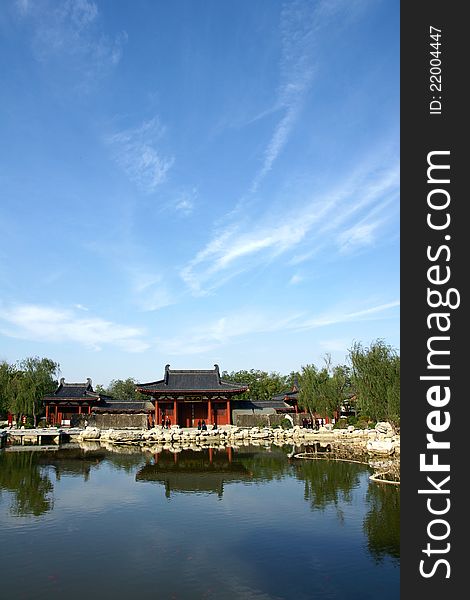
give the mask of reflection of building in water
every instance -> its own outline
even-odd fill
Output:
[[[42,452],[37,458],[37,466],[43,466],[52,467],[55,472],[56,479],[59,481],[62,475],[83,476],[84,480],[87,481],[92,468],[100,464],[105,459],[105,453],[101,451],[84,452],[81,448],[66,448],[51,452]]]
[[[153,464],[147,464],[136,473],[136,481],[144,481],[164,484],[166,496],[169,497],[171,492],[190,493],[215,493],[222,498],[224,483],[238,482],[253,480],[253,472],[241,462],[233,458],[232,449],[228,447],[222,450],[217,450],[209,448],[196,453],[184,450],[178,453],[164,452],[155,455]]]

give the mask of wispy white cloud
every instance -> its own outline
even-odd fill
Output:
[[[296,285],[302,282],[304,278],[300,275],[296,273],[297,274],[292,275],[291,279],[289,281],[289,285]]]
[[[269,315],[252,311],[238,311],[234,313],[222,316],[212,321],[185,331],[184,335],[159,340],[159,344],[165,353],[174,355],[185,354],[197,354],[209,351],[232,342],[238,338],[251,334],[272,332],[290,328],[296,322],[300,315],[295,314],[279,318],[275,315]]]
[[[255,175],[250,188],[250,194],[255,193],[285,147],[301,113],[304,101],[312,86],[317,65],[318,49],[321,45],[323,31],[340,30],[356,11],[360,10],[362,2],[339,0],[321,0],[314,2],[307,0],[293,0],[284,3],[281,11],[280,28],[281,42],[280,81],[274,106],[262,112],[261,117],[274,111],[280,111],[282,116],[276,125],[264,152],[262,165]]]
[[[128,268],[131,281],[132,294],[135,302],[141,310],[148,311],[155,311],[175,303],[176,299],[170,292],[162,274],[146,272],[140,267],[136,268]]]
[[[143,122],[140,126],[115,133],[106,137],[105,141],[111,148],[114,159],[125,172],[131,181],[135,183],[139,189],[147,193],[152,193],[164,181],[169,170],[174,162],[174,158],[164,156],[157,146],[166,131],[157,117]]]
[[[192,188],[190,189],[186,189],[179,192],[174,200],[169,207],[170,209],[174,209],[177,213],[184,217],[191,215],[194,211],[198,195],[197,188]]]
[[[89,309],[85,306],[81,304],[78,303],[73,305],[74,307],[75,308],[82,311],[86,311],[86,313]]]
[[[397,299],[390,302],[368,307],[364,309],[349,311],[340,310],[334,311],[332,310],[314,317],[305,319],[294,327],[298,330],[304,330],[350,322],[355,322],[378,318],[383,313],[399,307],[400,303]]]
[[[188,215],[192,213],[194,206],[192,202],[188,199],[186,198],[182,198],[178,200],[178,201],[175,205],[175,209],[185,215]]]
[[[29,11],[31,7],[30,6],[30,1],[28,0],[16,0],[15,4],[18,12],[23,16],[27,14]]]
[[[15,306],[3,307],[0,318],[0,330],[4,336],[40,342],[51,342],[61,344],[71,342],[77,343],[89,349],[100,350],[105,345],[115,346],[125,351],[132,352],[142,352],[150,346],[143,340],[144,331],[138,328],[123,325],[97,317],[84,317],[73,310],[46,306],[27,304],[21,304]]]
[[[345,348],[347,348],[351,345],[351,340],[347,338],[331,338],[333,339],[322,340],[318,340],[318,346],[322,348],[326,352],[343,352]]]
[[[111,37],[102,31],[98,6],[95,2],[88,0],[68,0],[58,3],[48,0],[37,0],[33,2],[26,0],[18,0],[16,4],[18,13],[21,18],[30,22],[33,28],[33,37],[32,44],[35,57],[41,61],[46,61],[52,58],[68,61],[68,66],[75,72],[80,71],[82,76],[86,79],[102,74],[111,67],[117,65],[121,58],[124,45],[127,41],[127,34],[124,30]]]
[[[341,253],[348,253],[354,249],[360,247],[371,245],[375,238],[375,233],[381,223],[379,220],[374,222],[361,222],[354,225],[350,228],[340,233],[338,240],[339,242],[339,249]]]
[[[399,306],[399,300],[350,311],[340,309],[319,315],[313,316],[303,313],[294,313],[280,317],[274,313],[270,314],[253,311],[239,311],[235,313],[222,316],[213,321],[191,329],[185,332],[184,336],[158,340],[159,345],[164,353],[175,355],[201,354],[232,343],[247,336],[266,334],[280,331],[291,332],[313,329],[341,324],[387,317],[391,311]]]
[[[262,165],[257,172],[251,184],[250,193],[256,193],[262,181],[272,168],[274,163],[286,144],[300,112],[305,95],[312,83],[314,68],[314,55],[313,48],[315,31],[310,22],[316,10],[311,3],[298,1],[285,3],[281,13],[281,44],[280,83],[275,104],[276,110],[280,110],[282,115],[273,132],[264,152]]]
[[[372,243],[379,228],[385,224],[390,216],[378,218],[379,214],[389,205],[389,197],[398,200],[399,170],[394,167],[378,170],[369,164],[344,179],[342,184],[302,204],[291,201],[291,209],[277,214],[264,214],[257,220],[240,220],[216,232],[211,241],[181,270],[181,276],[195,295],[216,288],[233,276],[288,252],[302,245],[303,253],[290,258],[295,265],[310,257],[321,248],[327,248],[338,254]]]
[[[398,199],[399,171],[395,164],[390,165],[388,142],[371,157],[366,157],[352,173],[341,175],[330,188],[321,192],[310,192],[309,199],[285,197],[282,208],[253,216],[251,209],[251,199],[273,167],[299,120],[303,104],[312,87],[318,59],[318,49],[327,32],[338,36],[352,18],[360,13],[368,0],[320,0],[314,3],[304,0],[294,0],[284,4],[281,13],[280,33],[281,37],[280,82],[274,104],[281,116],[264,151],[262,164],[254,176],[248,191],[217,226],[210,240],[180,271],[181,277],[194,295],[204,295],[223,285],[233,277],[296,249],[296,254],[289,259],[293,265],[309,260],[328,248],[331,256],[343,255],[374,244],[378,234],[388,224],[395,211],[386,209],[390,203]],[[380,155],[388,153],[384,167],[380,166]],[[264,198],[264,202],[270,206],[269,198]]]

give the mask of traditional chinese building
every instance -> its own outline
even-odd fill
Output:
[[[291,390],[285,391],[279,394],[274,396],[270,401],[272,405],[276,410],[276,412],[281,413],[287,412],[288,413],[298,413],[303,411],[298,404],[298,394],[299,390],[295,384]]]
[[[75,415],[88,414],[92,412],[93,407],[103,402],[100,394],[94,392],[90,378],[84,383],[65,383],[65,379],[61,378],[58,387],[52,395],[44,397],[46,416],[46,422],[53,425],[70,425],[70,421]]]
[[[241,384],[231,383],[221,379],[218,365],[214,365],[214,370],[170,370],[170,365],[166,365],[163,379],[153,382],[136,384],[136,390],[149,396],[155,408],[155,424],[161,424],[163,420],[169,419],[171,424],[183,427],[196,427],[199,421],[205,420],[207,425],[214,424],[220,425],[231,424],[231,401],[234,396],[247,391],[248,386]]]

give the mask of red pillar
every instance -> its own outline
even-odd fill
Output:
[[[88,408],[88,414],[91,414],[91,405],[89,405]]]
[[[211,417],[212,407],[211,399],[209,397],[208,402],[208,407],[207,422],[208,424],[212,423]]]
[[[46,423],[48,423],[49,419],[49,406],[47,403],[45,408],[46,410]]]
[[[174,415],[174,419],[173,424],[176,425],[178,424],[178,420],[177,405],[177,401],[178,400],[174,399],[174,411],[173,409]]]
[[[82,406],[80,404],[78,407],[78,414],[81,414],[82,410]]]
[[[155,425],[157,425],[160,423],[159,416],[159,405],[158,400],[155,400]]]
[[[231,412],[230,399],[227,399],[226,406],[227,416],[226,420],[227,424],[231,424]]]

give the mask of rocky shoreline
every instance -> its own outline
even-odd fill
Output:
[[[231,425],[203,431],[192,428],[181,428],[175,425],[168,430],[158,426],[148,430],[132,429],[109,429],[103,430],[93,427],[88,427],[80,431],[76,437],[79,441],[98,441],[113,445],[159,446],[164,447],[178,446],[184,449],[196,449],[200,447],[220,446],[224,445],[235,447],[248,444],[259,445],[275,444],[281,446],[287,444],[302,446],[318,445],[320,449],[329,445],[335,449],[348,448],[355,454],[364,454],[368,456],[389,457],[399,458],[400,454],[400,437],[388,422],[380,422],[374,429],[360,430],[351,426],[345,429],[334,429],[330,426],[321,427],[318,431],[295,426],[289,429],[275,428],[243,428]]]

